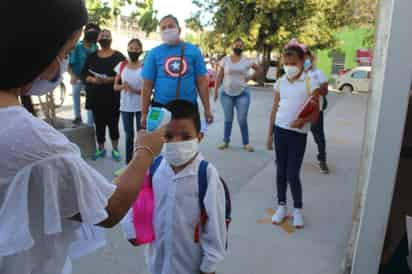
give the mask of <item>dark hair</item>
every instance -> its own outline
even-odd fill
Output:
[[[244,41],[239,37],[235,39],[233,43],[241,42],[244,46]]]
[[[98,31],[99,33],[101,29],[100,28],[98,24],[92,23],[88,23],[85,27],[85,32],[87,32],[89,30],[94,29]]]
[[[143,46],[141,41],[137,38],[134,38],[130,40],[128,44],[128,46],[129,46],[134,43],[137,43],[142,50],[143,48]]]
[[[295,56],[302,60],[304,59],[305,51],[299,46],[292,45],[292,46],[287,47],[284,52],[284,56],[288,57]]]
[[[180,25],[178,20],[174,15],[170,14],[168,15],[167,15],[161,18],[161,21],[160,19],[159,23],[166,19],[170,19],[174,20],[178,28],[179,27],[180,29]]]
[[[171,112],[173,121],[174,120],[185,119],[191,119],[193,122],[197,133],[200,133],[201,129],[201,124],[199,111],[197,105],[185,100],[178,99],[173,101],[169,102],[165,107]]]
[[[312,52],[308,49],[306,51],[307,57],[308,55],[311,59],[313,56]]]
[[[0,90],[9,90],[21,87],[31,82],[51,64],[67,42],[73,39],[76,32],[82,29],[84,25],[88,22],[87,10],[83,0],[49,0],[35,1],[13,0],[0,0],[0,29],[3,35],[0,47],[0,75],[2,75],[0,82]],[[25,51],[24,45],[25,41],[35,41],[37,46]],[[10,26],[10,22],[14,22],[16,13],[19,13],[19,17],[18,22]],[[22,67],[21,64],[27,62],[31,65]]]

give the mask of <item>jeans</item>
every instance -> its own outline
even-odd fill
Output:
[[[251,97],[250,96],[250,92],[247,87],[240,95],[236,96],[229,96],[226,92],[222,90],[221,95],[221,103],[223,107],[225,119],[224,128],[224,143],[230,143],[233,122],[234,110],[236,107],[237,118],[241,132],[243,145],[249,145],[249,139],[248,122],[247,120]]]
[[[133,156],[134,143],[134,139],[135,129],[133,125],[134,123],[134,119],[136,119],[136,130],[138,130],[141,128],[140,124],[141,116],[141,112],[121,112],[122,119],[125,132],[126,160],[126,164],[128,164],[131,160]]]
[[[317,159],[321,162],[326,162],[326,145],[324,129],[324,115],[323,111],[320,111],[320,115],[318,121],[315,123],[311,125],[311,131],[316,144],[317,144],[318,148],[318,154]]]
[[[287,201],[286,195],[287,193],[287,183],[289,182],[294,203],[294,208],[301,209],[303,206],[303,199],[301,182],[300,177],[300,172],[306,148],[307,139],[307,135],[275,126],[274,131],[274,140],[276,157],[277,177],[277,195],[279,205],[286,205]]]
[[[75,119],[81,119],[81,92],[85,87],[83,83],[84,82],[78,81],[76,84],[72,85],[72,91],[73,105],[74,115]],[[93,115],[91,110],[87,110],[87,124],[91,127],[93,127],[94,122]]]

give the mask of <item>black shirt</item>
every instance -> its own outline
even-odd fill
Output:
[[[103,58],[98,56],[98,51],[88,56],[82,71],[81,77],[83,82],[86,83],[86,109],[104,108],[110,111],[119,110],[120,104],[120,92],[116,92],[113,88],[114,84],[107,84],[101,85],[91,84],[86,82],[86,78],[89,76],[95,76],[93,73],[103,74],[109,77],[114,77],[116,74],[114,69],[119,63],[125,59],[122,53],[115,51],[112,56]]]

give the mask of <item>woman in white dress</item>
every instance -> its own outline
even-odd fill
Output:
[[[0,219],[0,274],[60,274],[68,263],[69,248],[76,239],[76,234],[81,224],[94,225],[109,228],[117,224],[127,212],[138,193],[143,180],[144,174],[151,163],[155,154],[160,152],[163,142],[163,132],[159,131],[151,134],[139,134],[134,157],[123,174],[119,177],[116,188],[82,159],[78,147],[70,142],[67,138],[44,122],[34,117],[21,106],[18,100],[19,95],[38,95],[52,91],[60,82],[67,63],[66,58],[80,37],[82,28],[87,22],[87,12],[82,0],[44,0],[40,1],[2,0],[0,4],[0,28],[5,37],[0,46],[0,122]],[[10,25],[15,19],[15,14],[19,14],[18,23]]]

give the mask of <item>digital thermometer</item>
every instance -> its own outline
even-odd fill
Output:
[[[163,108],[155,107],[151,107],[148,115],[146,129],[147,127],[147,131],[151,132],[168,124],[171,120],[171,114],[167,109]]]

